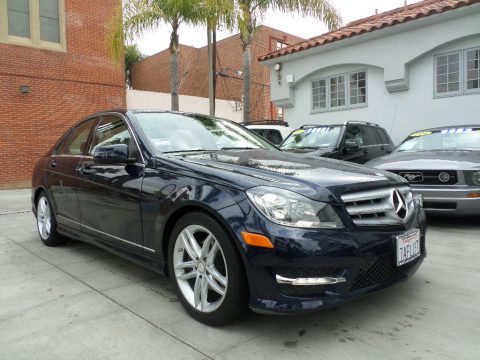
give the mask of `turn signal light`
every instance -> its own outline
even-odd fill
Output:
[[[245,243],[251,246],[267,248],[274,248],[273,244],[271,242],[266,236],[258,234],[246,232],[242,232],[241,234]]]
[[[480,193],[471,193],[466,196],[469,198],[480,198]]]

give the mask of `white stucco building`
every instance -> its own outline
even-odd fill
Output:
[[[288,47],[262,57],[261,61],[271,68],[271,94],[273,102],[284,109],[285,120],[295,127],[305,124],[330,124],[354,120],[375,122],[386,128],[396,144],[413,131],[429,127],[459,124],[480,124],[480,0],[426,0],[353,22],[338,30]]]

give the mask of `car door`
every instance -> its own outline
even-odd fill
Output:
[[[377,135],[376,131],[377,127],[371,126],[362,126],[363,138],[364,143],[363,147],[366,158],[366,162],[384,155],[386,151],[384,146],[381,142]]]
[[[82,181],[78,194],[81,222],[84,229],[100,240],[107,242],[119,247],[126,247],[130,249],[143,250],[143,240],[140,207],[140,196],[144,167],[142,159],[132,133],[124,119],[119,115],[107,115],[101,117],[96,128],[93,133],[89,154],[89,159],[81,163],[77,169]],[[129,157],[137,159],[134,164],[108,164],[94,162],[93,155],[95,148],[115,144],[127,144],[129,149]]]
[[[382,128],[378,127],[376,128],[375,129],[380,145],[380,149],[381,153],[380,156],[383,156],[389,154],[394,150],[394,146],[392,141],[386,132],[386,130]]]
[[[357,125],[347,125],[345,130],[343,142],[342,147],[342,160],[363,164],[367,161],[369,151],[367,147],[366,148],[365,135],[363,130],[363,126]]]
[[[76,170],[80,162],[84,161],[91,131],[94,126],[96,119],[92,118],[84,121],[71,129],[55,149],[46,165],[46,183],[56,211],[57,217],[57,221],[68,226],[74,226],[80,222],[80,214],[77,199],[77,191],[79,184],[79,180],[77,176]]]

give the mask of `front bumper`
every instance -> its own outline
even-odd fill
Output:
[[[429,214],[444,215],[480,215],[480,197],[468,197],[474,194],[480,194],[480,187],[466,186],[416,186],[412,185],[412,192],[423,195],[424,210]]]
[[[243,250],[244,261],[250,289],[250,308],[256,312],[265,313],[286,313],[311,311],[324,307],[330,307],[391,285],[409,277],[418,269],[426,255],[425,239],[426,227],[425,216],[422,210],[417,208],[413,217],[405,226],[390,227],[386,226],[367,229],[351,228],[340,230],[314,230],[290,228],[274,224],[261,217],[246,204],[242,210],[243,216],[239,218],[234,206],[220,211],[235,232]],[[421,229],[421,256],[415,260],[400,267],[396,266],[395,258],[396,252],[395,241],[396,237],[412,229]],[[241,230],[267,235],[274,245],[274,249],[253,248],[243,243],[240,234]],[[282,279],[329,279],[331,283],[296,286],[278,280],[277,274]]]

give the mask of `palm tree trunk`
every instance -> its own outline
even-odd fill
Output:
[[[243,53],[243,98],[244,96],[243,103],[243,122],[251,122],[251,110],[250,106],[251,92],[251,81],[250,77],[251,69],[251,45],[247,44],[244,48]]]
[[[179,51],[178,46],[179,42],[178,35],[178,24],[172,25],[172,30],[170,42],[170,49],[171,57],[170,61],[171,79],[171,111],[179,111],[179,87],[178,70],[179,66],[178,55]]]

